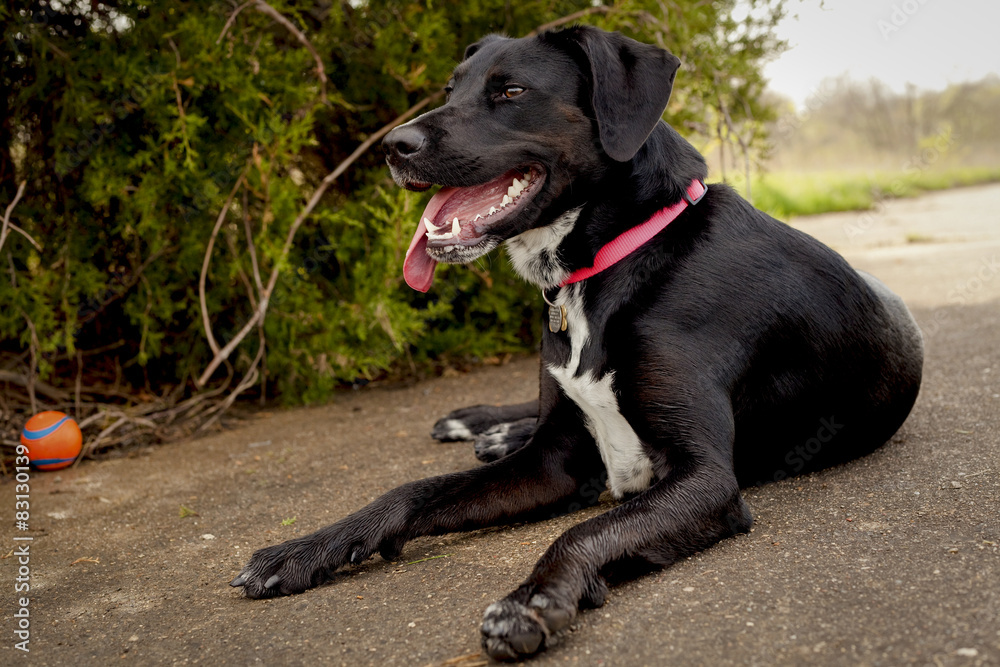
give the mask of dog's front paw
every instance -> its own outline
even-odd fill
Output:
[[[537,420],[532,418],[513,422],[502,423],[488,429],[475,437],[474,446],[475,455],[480,461],[489,462],[496,460],[522,448],[532,437],[536,428]]]
[[[484,432],[475,436],[474,443],[474,452],[477,459],[484,462],[490,462],[501,458],[509,453],[508,449],[507,436],[510,425],[505,423],[493,427],[488,429]]]
[[[370,557],[379,548],[387,558],[400,550],[394,541],[389,539],[383,540],[384,545],[361,537],[351,540],[350,535],[358,533],[336,525],[316,533],[258,550],[252,556],[236,578],[229,583],[234,587],[242,587],[244,594],[251,598],[266,598],[299,593],[328,581],[338,568],[349,563],[358,564]]]
[[[476,405],[455,410],[437,421],[433,427],[431,434],[433,438],[443,442],[450,441],[471,440],[476,436],[505,421],[502,414],[503,408],[487,405]]]
[[[255,552],[236,578],[229,582],[231,586],[243,588],[243,593],[250,598],[266,598],[299,593],[324,581],[336,567],[322,566],[318,557],[323,550],[314,541],[310,542],[307,538],[287,542],[261,549]]]
[[[438,420],[432,428],[431,437],[441,442],[451,442],[468,440],[472,440],[476,434],[462,420],[453,418],[450,415]]]
[[[489,606],[485,612],[481,631],[483,636],[482,644],[487,653],[496,660],[519,660],[536,654],[552,643],[552,636],[568,625],[575,615],[575,609],[570,605],[561,604],[543,593],[532,594],[526,603],[520,601],[520,590]]]

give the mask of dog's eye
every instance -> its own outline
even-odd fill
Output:
[[[503,96],[508,99],[515,97],[523,93],[524,89],[519,86],[507,86],[503,92]]]

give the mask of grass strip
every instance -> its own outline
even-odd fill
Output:
[[[752,204],[775,217],[784,220],[797,216],[843,211],[868,210],[877,203],[892,199],[914,197],[927,192],[989,183],[1000,182],[1000,167],[954,167],[942,169],[899,171],[838,171],[804,172],[783,171],[755,174],[751,176]],[[729,183],[744,196],[746,192],[744,176],[729,178]]]

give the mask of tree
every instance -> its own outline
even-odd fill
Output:
[[[952,162],[959,160],[964,164],[996,164],[1000,133],[994,120],[1000,112],[1000,78],[992,74],[979,81],[954,84],[941,91],[920,91],[910,85],[901,93],[896,93],[880,80],[858,82],[845,75],[824,81],[816,95],[806,104],[810,112],[800,120],[791,109],[784,119],[784,125],[792,130],[782,140],[782,155],[797,166],[840,166],[847,161],[855,168],[885,164],[905,171],[916,165],[922,169],[930,166],[926,158],[932,155],[935,162],[941,156]],[[932,146],[938,147],[924,156],[924,150]]]

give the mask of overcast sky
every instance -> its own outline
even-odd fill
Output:
[[[947,84],[979,79],[991,72],[1000,74],[1000,0],[825,0],[821,9],[821,0],[788,0],[789,14],[779,28],[779,36],[789,42],[790,49],[764,69],[773,89],[793,99],[800,107],[823,79],[847,72],[854,79],[863,81],[875,76],[901,92],[908,81],[923,89],[943,89]]]

